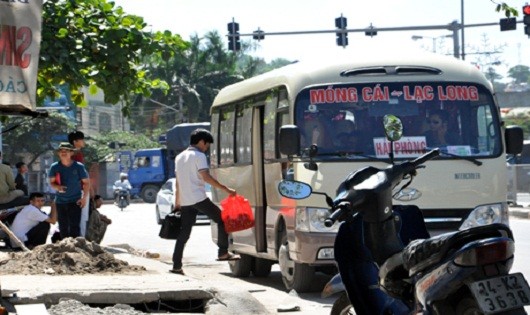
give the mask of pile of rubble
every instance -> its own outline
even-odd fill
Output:
[[[138,266],[130,265],[126,262],[115,258],[113,254],[105,250],[98,244],[87,241],[83,238],[68,238],[54,244],[47,244],[35,247],[31,252],[15,252],[9,253],[9,259],[0,261],[0,274],[22,274],[26,275],[43,274],[69,275],[92,274],[119,273],[138,273],[147,270],[142,266]]]

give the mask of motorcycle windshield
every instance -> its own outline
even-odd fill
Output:
[[[497,157],[502,153],[501,130],[494,99],[490,91],[484,87],[473,83],[455,82],[400,82],[398,83],[342,84],[310,87],[301,91],[297,97],[295,105],[295,123],[299,128],[301,136],[301,147],[305,148],[313,144],[318,145],[318,158],[325,159],[347,158],[364,159],[388,158],[390,145],[385,136],[383,125],[383,116],[390,113],[397,116],[403,121],[403,137],[394,144],[394,153],[396,158],[406,158],[417,157],[430,148],[440,148],[442,152],[448,153],[445,158],[457,158],[461,156],[481,158]]]

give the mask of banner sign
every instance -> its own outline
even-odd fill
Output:
[[[30,110],[34,111],[36,107],[36,87],[41,36],[42,0],[11,0],[9,1],[0,1],[0,112],[6,113],[17,113]]]
[[[397,158],[405,158],[416,157],[424,153],[426,149],[426,140],[425,136],[417,136],[413,137],[403,137],[398,141],[394,142],[394,156]],[[390,153],[390,142],[386,138],[382,137],[378,137],[373,139],[376,156],[379,158],[388,158],[388,154]]]

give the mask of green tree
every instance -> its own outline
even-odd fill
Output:
[[[146,24],[141,17],[125,14],[121,7],[114,7],[114,3],[106,0],[47,0],[43,5],[42,37],[37,90],[38,104],[42,104],[45,97],[58,97],[57,85],[67,84],[71,88],[73,102],[77,105],[82,105],[86,102],[80,91],[81,87],[88,86],[90,91],[95,92],[97,86],[104,91],[106,103],[114,104],[123,99],[128,104],[131,93],[149,96],[153,89],[168,90],[168,85],[148,72],[142,62],[144,57],[153,55],[165,60],[188,46],[178,35],[174,35],[167,31],[153,33],[145,30]],[[129,108],[125,107],[126,114]]]
[[[503,12],[507,18],[514,16],[515,17],[519,16],[518,15],[518,10],[508,5],[507,3],[503,2],[498,2],[493,0],[489,0],[492,2],[496,4],[497,4],[496,9],[497,12]]]
[[[3,143],[8,149],[3,151],[4,161],[8,161],[13,165],[21,159],[20,154],[30,158],[30,161],[27,163],[29,168],[43,154],[55,148],[51,145],[54,143],[58,145],[56,138],[58,136],[64,135],[75,128],[74,124],[64,115],[56,112],[52,112],[47,119],[35,118],[31,119],[26,117],[12,117],[3,129]]]
[[[525,65],[516,65],[508,70],[508,76],[514,80],[517,84],[523,83],[530,82],[530,67],[529,67]]]
[[[156,89],[150,97],[138,96],[135,103],[133,128],[140,131],[144,128],[147,132],[159,126],[164,126],[166,130],[173,125],[184,121],[195,122],[209,120],[209,110],[214,98],[218,94],[219,89],[243,79],[241,76],[237,75],[236,63],[238,58],[236,54],[227,51],[220,35],[216,32],[208,32],[202,38],[194,34],[189,41],[189,47],[176,53],[173,57],[158,63],[150,63],[149,70],[153,74],[167,82],[170,88],[167,94]]]

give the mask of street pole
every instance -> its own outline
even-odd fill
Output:
[[[459,29],[457,21],[453,21],[451,24],[450,30],[453,32],[453,53],[455,58],[459,59],[460,51],[459,42],[459,38],[458,33]]]
[[[464,13],[464,0],[461,0],[461,39],[461,43],[462,55],[461,53],[462,60],[465,60],[465,32]]]

